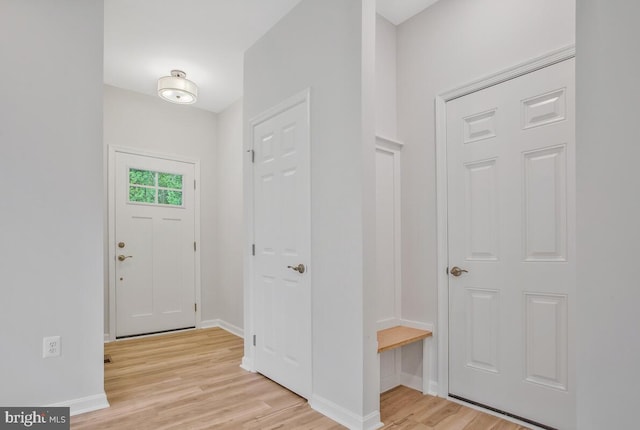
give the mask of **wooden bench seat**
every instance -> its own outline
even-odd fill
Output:
[[[381,330],[377,332],[378,348],[378,353],[379,353],[406,345],[415,342],[422,340],[428,337],[432,336],[432,332],[427,330],[422,330],[404,326],[396,326],[388,329]]]
[[[423,394],[428,394],[430,377],[428,359],[430,355],[429,347],[430,343],[429,341],[432,336],[432,332],[428,330],[424,330],[403,326],[397,326],[377,331],[378,351],[379,354],[383,352],[391,350],[416,342],[422,341],[423,345],[423,363],[422,390]]]

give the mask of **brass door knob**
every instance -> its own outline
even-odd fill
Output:
[[[305,268],[304,264],[301,263],[296,266],[286,266],[289,268],[300,273],[301,274],[305,272]]]
[[[450,269],[450,272],[453,276],[458,277],[463,273],[468,273],[468,271],[464,269],[462,269],[456,266],[454,266],[454,267]]]
[[[132,258],[132,256],[118,255],[117,259],[122,262],[123,261],[124,261],[128,258]]]

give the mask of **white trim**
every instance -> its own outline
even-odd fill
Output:
[[[396,152],[401,151],[404,146],[404,143],[400,141],[379,135],[376,135],[376,146],[392,151]]]
[[[448,323],[449,314],[448,289],[448,276],[446,272],[448,264],[448,242],[447,221],[448,217],[447,184],[446,131],[446,103],[454,99],[504,82],[575,57],[576,53],[575,45],[571,45],[548,53],[494,74],[451,90],[440,93],[435,100],[436,152],[437,232],[437,273],[438,307],[437,335],[434,331],[434,342],[437,342],[438,356],[438,392],[441,397],[448,397],[449,388],[448,343],[449,330]]]
[[[417,329],[423,330],[427,330],[433,332],[434,331],[432,323],[426,323],[410,320],[404,319],[400,319],[398,324],[405,326]]]
[[[70,400],[48,405],[46,407],[70,407],[70,415],[72,416],[102,409],[111,407],[104,392],[103,391],[102,393],[81,398]]]
[[[311,119],[310,115],[311,105],[311,88],[307,88],[290,97],[245,122],[244,145],[245,157],[243,161],[243,169],[244,223],[245,239],[243,272],[244,308],[244,325],[246,334],[244,345],[244,353],[241,368],[255,373],[255,348],[252,341],[252,336],[255,332],[253,316],[254,312],[253,277],[253,270],[252,247],[254,243],[253,166],[251,153],[254,149],[253,144],[254,137],[253,130],[256,125],[300,104],[306,104],[306,117],[308,124],[309,160],[309,175],[311,175]],[[313,392],[313,349],[311,355],[311,378],[310,397]],[[308,273],[312,298],[313,286],[313,272],[311,269]],[[309,314],[311,321],[311,340],[313,337],[313,327],[312,310],[310,305]],[[310,237],[309,248],[309,258],[312,266],[313,259],[311,247],[312,239]],[[311,207],[311,189],[307,195],[309,207]]]
[[[380,419],[380,415],[378,411],[373,412],[365,416],[358,415],[320,396],[313,395],[309,402],[310,407],[315,410],[351,430],[372,430],[384,427]]]
[[[446,102],[513,79],[532,72],[575,57],[576,53],[575,45],[570,45],[529,60],[485,77],[471,82],[440,94],[437,98],[442,98]]]
[[[194,238],[198,245],[195,254],[195,300],[197,307],[195,318],[195,325],[199,328],[202,314],[201,309],[201,216],[200,210],[201,200],[200,159],[179,155],[162,153],[134,148],[115,145],[108,145],[107,170],[108,174],[107,185],[108,207],[108,256],[115,256],[116,252],[115,221],[115,153],[122,153],[156,158],[192,164],[194,165],[194,177],[197,185],[194,191]],[[115,258],[108,257],[109,270],[109,341],[116,341],[116,315]]]
[[[401,372],[398,376],[399,384],[413,389],[422,392],[423,390],[423,378],[406,372]]]
[[[243,329],[225,321],[221,319],[214,319],[210,320],[204,320],[200,322],[199,329],[212,328],[220,328],[240,338],[244,338],[244,331]]]
[[[111,342],[111,338],[109,333],[104,333],[104,343],[108,343]]]
[[[256,373],[255,366],[253,361],[253,357],[249,357],[245,356],[242,359],[240,367],[245,370],[254,373]]]
[[[220,319],[213,319],[211,320],[203,320],[200,322],[200,326],[197,328],[203,329],[220,327],[219,323]]]
[[[376,136],[375,152],[384,152],[392,155],[394,168],[393,177],[394,184],[393,197],[393,211],[394,223],[393,227],[394,245],[393,255],[394,275],[394,315],[397,319],[401,315],[402,309],[402,278],[401,255],[402,243],[401,238],[402,234],[401,225],[401,207],[402,203],[401,194],[402,193],[401,186],[401,151],[404,144],[380,136]]]

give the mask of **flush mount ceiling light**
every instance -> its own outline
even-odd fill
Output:
[[[196,84],[186,78],[186,73],[180,70],[172,70],[170,76],[161,77],[158,81],[157,91],[160,97],[168,101],[179,104],[192,104],[196,102],[198,90]]]

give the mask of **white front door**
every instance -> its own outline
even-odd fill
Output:
[[[447,103],[447,122],[449,269],[449,390],[452,395],[486,405],[544,425],[565,429],[575,427],[574,315],[575,311],[575,156],[574,61],[568,60]]]
[[[195,326],[195,239],[194,164],[121,152],[115,152],[115,249],[114,262],[115,266],[116,318],[116,337],[144,334]]]
[[[308,398],[311,393],[311,312],[310,251],[310,155],[308,105],[306,101],[289,107],[279,113],[252,125],[254,156],[254,230],[255,252],[253,271],[255,349],[255,367],[257,371],[304,397]]]

